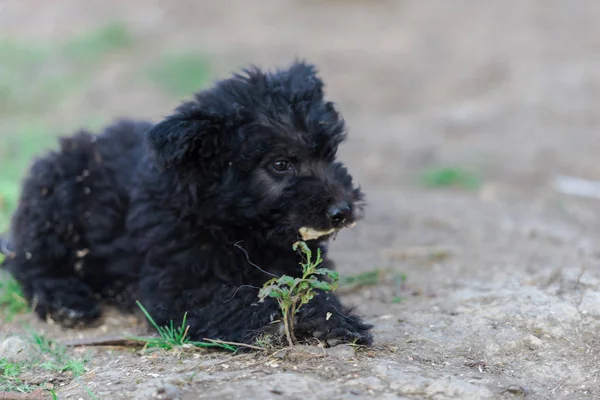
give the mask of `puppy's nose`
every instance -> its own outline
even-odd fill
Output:
[[[330,220],[333,226],[337,228],[349,217],[350,213],[350,207],[348,203],[344,201],[332,205],[328,208],[327,213]]]

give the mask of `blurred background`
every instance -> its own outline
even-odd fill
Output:
[[[600,86],[600,30],[595,22],[600,10],[600,2],[580,0],[575,8],[569,1],[474,1],[360,0],[154,1],[55,0],[46,2],[0,1],[0,182],[3,214],[14,205],[15,184],[33,154],[53,143],[54,134],[70,134],[77,128],[97,129],[118,115],[159,120],[193,92],[251,63],[270,68],[288,65],[295,56],[317,63],[327,84],[329,97],[337,103],[348,120],[351,138],[345,149],[356,176],[366,184],[388,188],[420,180],[430,184],[459,183],[472,189],[492,180],[530,191],[560,172],[588,178],[600,178],[598,127],[600,117],[596,111]]]
[[[115,118],[123,116],[159,121],[192,93],[252,63],[265,68],[285,67],[298,56],[318,65],[330,99],[336,102],[348,122],[349,137],[339,154],[367,195],[366,219],[353,230],[341,233],[331,248],[343,277],[352,276],[353,292],[346,296],[374,325],[378,343],[397,346],[399,353],[382,352],[376,356],[421,366],[453,364],[454,376],[469,376],[474,361],[496,362],[499,373],[483,383],[492,388],[522,382],[554,393],[565,381],[584,386],[598,380],[596,348],[600,310],[600,248],[600,135],[600,2],[596,0],[455,0],[451,1],[397,0],[120,0],[0,0],[0,231],[7,227],[8,217],[16,204],[20,181],[33,156],[55,146],[55,138],[82,128],[96,131]],[[7,286],[0,278],[0,307],[23,311],[25,307],[15,285]],[[533,336],[560,351],[533,350],[505,345]],[[409,344],[401,334],[429,339]],[[539,362],[526,364],[529,356]]]
[[[441,185],[451,182],[474,189],[490,181],[531,192],[559,173],[600,179],[598,127],[600,119],[597,108],[600,85],[600,30],[595,22],[600,10],[600,2],[580,0],[576,7],[567,1],[474,1],[360,0],[154,1],[55,0],[46,2],[0,1],[0,182],[3,213],[14,205],[15,184],[31,156],[52,143],[54,134],[70,134],[77,128],[97,129],[115,117],[126,116],[159,120],[193,92],[251,63],[270,68],[288,65],[295,56],[317,63],[327,84],[329,97],[338,104],[349,123],[350,139],[344,150],[357,178],[369,186],[386,187],[415,183]]]

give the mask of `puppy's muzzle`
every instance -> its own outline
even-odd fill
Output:
[[[351,209],[349,204],[345,201],[341,201],[329,207],[327,211],[327,214],[331,223],[334,228],[338,228],[342,226],[346,220],[350,217],[351,213]]]

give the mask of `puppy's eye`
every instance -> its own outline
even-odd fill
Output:
[[[280,173],[289,171],[291,168],[291,164],[286,160],[277,160],[272,163],[272,169]]]

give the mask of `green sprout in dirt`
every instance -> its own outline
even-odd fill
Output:
[[[146,347],[151,348],[161,348],[167,350],[186,345],[190,345],[198,347],[208,348],[212,347],[221,348],[231,351],[238,350],[234,346],[217,340],[208,342],[191,341],[187,335],[190,326],[186,324],[187,318],[187,312],[183,317],[181,326],[175,327],[172,320],[168,326],[162,327],[158,325],[139,301],[137,301],[137,304],[152,326],[157,330],[159,337],[134,337],[130,339],[144,342]]]
[[[321,249],[317,249],[316,257],[313,261],[313,255],[311,250],[305,242],[300,241],[293,244],[293,250],[298,252],[298,248],[302,255],[302,260],[300,264],[302,267],[302,277],[296,278],[285,275],[267,281],[259,291],[259,297],[263,302],[266,297],[271,297],[276,299],[281,310],[285,332],[289,345],[292,346],[296,341],[294,333],[294,318],[302,306],[312,300],[316,294],[314,290],[333,291],[338,287],[339,276],[337,272],[324,268],[318,268],[323,261],[320,250]],[[319,280],[318,275],[327,277],[331,281]]]

